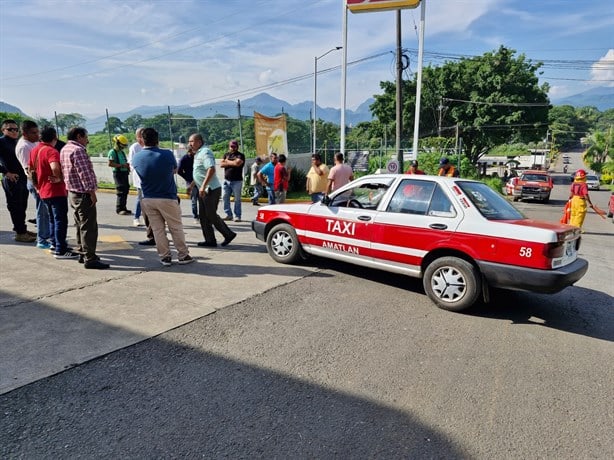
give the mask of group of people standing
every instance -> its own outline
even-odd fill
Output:
[[[97,182],[93,167],[85,148],[89,141],[85,128],[77,127],[68,130],[66,145],[58,139],[56,130],[52,127],[44,127],[41,131],[34,121],[26,120],[21,123],[22,138],[18,140],[19,128],[14,119],[3,120],[1,128],[3,135],[0,139],[0,171],[3,175],[2,183],[17,242],[36,243],[38,248],[50,250],[56,259],[78,259],[86,269],[107,269],[109,265],[101,261],[96,253],[98,234],[96,207]],[[36,203],[36,233],[27,230],[26,215],[28,193],[32,193]],[[76,231],[77,251],[67,245],[68,201],[72,207]]]
[[[257,157],[251,168],[250,185],[255,188],[252,200],[253,205],[258,206],[258,201],[263,189],[267,192],[268,204],[280,204],[285,202],[291,176],[292,168],[287,165],[287,158],[284,154],[270,153],[269,162],[262,166],[263,160]],[[318,153],[311,155],[311,166],[307,174],[305,187],[313,203],[321,201],[325,195],[347,184],[354,178],[352,168],[344,162],[343,154],[339,153],[335,154],[335,166],[329,170],[328,166],[322,162],[322,157]]]

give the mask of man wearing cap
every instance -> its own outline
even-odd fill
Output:
[[[133,213],[126,208],[127,198],[129,191],[129,177],[130,167],[124,149],[128,147],[129,141],[124,135],[117,135],[113,137],[113,147],[108,153],[108,166],[113,168],[113,176],[116,187],[116,213],[122,215],[130,215]]]
[[[424,171],[418,169],[418,163],[416,160],[412,160],[414,161],[411,161],[409,169],[406,172],[406,174],[413,175],[425,175]]]
[[[233,220],[233,210],[231,209],[230,200],[232,194],[234,197],[234,222],[240,222],[242,213],[241,204],[241,197],[243,181],[243,166],[245,162],[245,155],[238,151],[238,142],[232,139],[229,143],[229,151],[223,156],[220,165],[224,170],[223,196],[222,196],[224,211],[226,215],[225,221]]]
[[[259,198],[262,193],[262,186],[259,181],[258,177],[258,173],[262,165],[262,159],[259,157],[257,157],[251,167],[250,174],[250,184],[253,188],[254,193],[251,200],[254,206],[259,206]]]
[[[438,172],[438,176],[455,177],[459,177],[459,173],[457,169],[449,162],[449,159],[444,157],[440,159],[439,166],[440,164],[440,168]]]

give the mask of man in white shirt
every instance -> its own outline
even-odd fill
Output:
[[[133,225],[136,227],[140,226],[140,218],[142,211],[140,202],[142,195],[140,180],[135,170],[131,168],[131,173],[133,186],[137,189],[137,198],[136,202]],[[135,133],[136,138],[136,142],[129,147],[128,162],[131,166],[133,160],[133,156],[143,148],[142,132],[144,128],[138,128]]]
[[[38,192],[31,181],[28,166],[30,158],[30,153],[39,142],[40,135],[39,128],[35,122],[30,120],[24,120],[21,124],[22,137],[18,141],[15,150],[17,158],[28,175],[27,188],[31,196],[34,198],[36,206],[36,219],[29,220],[30,223],[36,223],[37,229],[37,240],[36,238],[37,247],[41,249],[49,249],[52,245],[50,240],[51,236],[51,227],[49,214],[47,208],[41,199]]]

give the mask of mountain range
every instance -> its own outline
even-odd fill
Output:
[[[313,104],[310,100],[295,104],[276,98],[266,93],[261,93],[253,97],[240,101],[241,117],[251,117],[255,111],[267,116],[276,116],[284,112],[293,118],[301,120],[308,120],[312,117]],[[223,101],[196,106],[170,106],[171,113],[192,116],[197,119],[212,117],[216,115],[222,115],[230,117],[238,117],[238,101]],[[346,123],[351,126],[363,121],[372,121],[372,116],[369,107],[375,99],[368,99],[355,110],[346,110]],[[138,114],[145,118],[168,112],[169,106],[141,106],[127,112],[111,114],[123,120],[134,114]],[[317,117],[325,121],[340,124],[340,109],[317,106]],[[87,124],[96,130],[103,126],[106,120],[106,116],[89,119]]]
[[[310,100],[295,104],[276,98],[266,93],[261,93],[253,97],[240,101],[241,116],[252,116],[254,111],[270,116],[275,116],[283,112],[294,118],[302,120],[309,120],[312,114],[313,104]],[[593,106],[602,111],[614,108],[614,87],[598,87],[574,95],[561,98],[553,98],[551,102],[555,105],[571,105],[575,107]],[[170,106],[171,113],[189,115],[199,119],[222,115],[235,118],[238,114],[238,101],[223,101],[196,106]],[[372,116],[369,107],[375,100],[370,98],[358,106],[356,110],[346,110],[346,124],[353,125],[363,121],[372,121]],[[159,114],[168,113],[169,106],[141,106],[126,112],[110,114],[124,120],[132,115],[138,114],[145,118],[149,118]],[[340,120],[340,109],[317,106],[317,118],[337,124]],[[95,132],[101,130],[106,121],[106,117],[103,115],[87,119],[86,126],[90,131]],[[0,101],[0,112],[17,113],[27,116],[16,106]]]

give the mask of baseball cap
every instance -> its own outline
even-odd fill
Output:
[[[410,166],[414,167],[418,167],[418,162],[416,160],[412,160],[414,161],[411,161]]]
[[[439,164],[441,166],[448,164],[449,164],[449,162],[448,158],[444,158],[446,157],[440,159]]]

